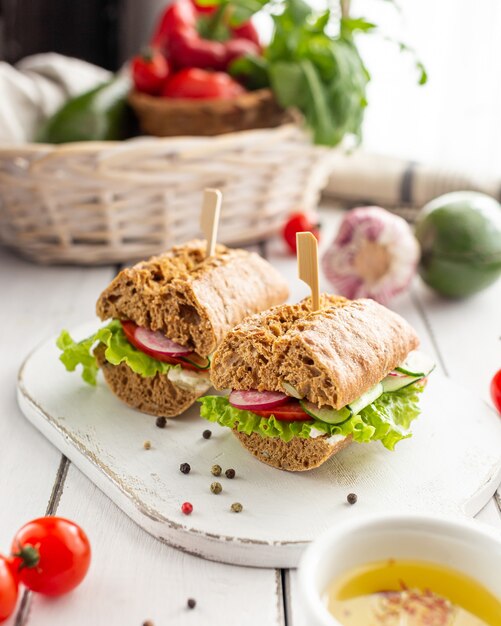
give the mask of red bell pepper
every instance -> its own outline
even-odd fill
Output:
[[[232,31],[236,39],[241,39],[250,41],[254,43],[259,49],[261,52],[260,40],[256,29],[254,25],[251,21],[246,21],[248,22],[243,23],[237,27],[233,27]]]
[[[178,0],[167,8],[161,17],[151,42],[152,47],[158,48],[165,53],[174,68],[193,67],[223,70],[236,58],[245,54],[260,54],[260,49],[257,33],[250,22],[235,28],[229,27],[230,39],[224,42],[202,37],[198,29],[198,24],[202,13],[198,11],[191,0]],[[203,15],[207,18],[211,13],[215,15],[218,9],[210,11],[204,10]]]

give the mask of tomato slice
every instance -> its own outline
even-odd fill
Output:
[[[252,412],[262,417],[269,417],[272,415],[279,421],[311,421],[312,419],[302,408],[298,400],[291,399],[289,402],[273,409],[263,410],[256,410]]]
[[[173,357],[151,349],[139,344],[135,339],[135,330],[137,326],[134,322],[121,320],[121,324],[124,332],[129,342],[138,350],[160,361],[175,365],[181,365],[183,368],[196,371],[200,371],[200,368],[180,358]]]

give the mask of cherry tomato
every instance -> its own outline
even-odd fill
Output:
[[[245,92],[244,88],[227,74],[222,72],[215,72],[194,68],[190,68],[181,70],[172,76],[167,82],[163,91],[163,96],[171,98],[192,99],[231,99]]]
[[[169,74],[169,64],[161,52],[152,50],[144,53],[133,58],[131,64],[132,75],[135,87],[137,91],[153,95],[158,95],[161,91],[166,81]]]
[[[12,544],[13,561],[20,580],[25,586],[33,591],[52,596],[62,595],[72,590],[81,583],[89,568],[91,557],[91,550],[88,538],[82,529],[75,523],[66,519],[58,517],[44,517],[28,522],[17,533]]]
[[[0,554],[0,622],[4,621],[13,613],[16,606],[18,595],[18,581],[14,565],[11,559],[5,557]]]
[[[164,353],[158,352],[138,343],[135,338],[135,331],[137,327],[135,323],[130,321],[121,321],[121,325],[128,340],[135,348],[144,353],[159,361],[175,365],[181,365],[183,368],[197,371],[201,369],[183,359],[167,355]],[[194,354],[195,359],[197,358]]]
[[[312,419],[302,408],[298,401],[292,399],[288,402],[273,409],[259,411],[251,411],[254,413],[262,417],[269,417],[272,415],[279,421],[304,421]]]
[[[495,406],[499,413],[501,414],[501,368],[494,376],[491,382],[490,389],[492,399]]]
[[[283,228],[283,237],[292,252],[296,254],[296,233],[301,232],[312,232],[319,241],[319,224],[307,214],[298,212],[291,215]]]

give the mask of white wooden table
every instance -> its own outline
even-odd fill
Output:
[[[87,578],[75,592],[58,600],[51,600],[25,593],[15,615],[7,624],[46,626],[130,625],[140,626],[148,619],[156,625],[251,626],[307,626],[297,605],[296,576],[294,571],[245,568],[214,563],[178,551],[160,543],[140,529],[28,423],[17,407],[15,391],[17,371],[26,354],[37,344],[65,327],[69,328],[94,318],[94,301],[118,269],[111,266],[92,269],[69,267],[38,267],[17,257],[0,248],[0,551],[7,551],[14,533],[25,521],[46,514],[59,514],[79,522],[89,535],[93,549],[93,562]],[[445,301],[432,293],[416,279],[411,292],[394,303],[394,308],[413,324],[421,336],[423,349],[434,355],[442,371],[489,402],[489,381],[501,364],[501,281],[472,299],[462,302]],[[273,241],[262,247],[271,261],[290,278],[292,300],[305,296],[308,289],[297,280],[295,258],[286,255],[281,242]],[[478,515],[478,519],[501,529],[501,498],[497,494]],[[322,210],[323,245],[329,242],[340,214],[324,206]],[[185,608],[188,597],[197,599],[196,609]]]

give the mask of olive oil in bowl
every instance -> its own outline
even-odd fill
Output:
[[[501,626],[501,602],[475,580],[455,570],[432,562],[390,559],[371,563],[355,568],[333,581],[326,591],[326,603],[331,614],[344,626]]]

